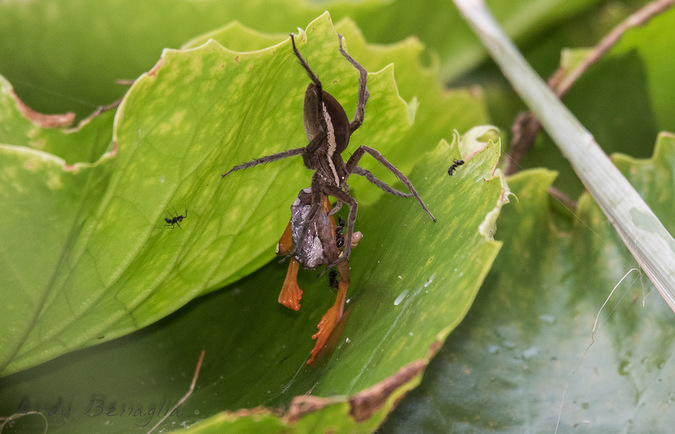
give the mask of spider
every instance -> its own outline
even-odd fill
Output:
[[[449,167],[448,172],[449,175],[452,176],[455,170],[460,166],[464,164],[465,164],[464,160],[455,160],[457,159],[453,160],[453,164]]]
[[[323,197],[330,196],[336,198],[338,203],[330,213],[336,213],[343,203],[349,206],[349,211],[343,252],[325,269],[331,269],[340,262],[348,259],[351,251],[358,206],[356,200],[350,195],[347,180],[351,174],[363,176],[384,191],[398,196],[407,197],[414,196],[424,210],[435,223],[436,220],[424,203],[408,178],[375,149],[363,145],[357,148],[345,163],[341,154],[346,150],[351,136],[363,123],[366,103],[370,94],[366,86],[367,78],[367,71],[343,49],[342,35],[338,35],[340,53],[360,72],[359,80],[357,106],[353,120],[350,122],[343,108],[335,98],[324,90],[321,82],[297,49],[293,34],[290,34],[292,50],[311,80],[305,92],[303,115],[305,131],[309,143],[304,147],[296,148],[263,157],[235,166],[220,177],[223,178],[233,172],[261,164],[301,155],[305,166],[314,172],[311,183],[311,207],[306,221],[311,221],[323,205]],[[389,186],[377,178],[369,171],[358,166],[360,160],[367,152],[406,185],[410,193],[404,193]]]

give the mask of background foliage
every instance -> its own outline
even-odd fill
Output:
[[[656,295],[648,281],[629,275],[605,308],[588,354],[592,324],[607,295],[634,263],[590,197],[582,195],[576,210],[565,208],[545,194],[551,183],[576,198],[582,187],[544,133],[523,163],[524,168],[544,167],[561,171],[527,170],[507,180],[517,199],[502,209],[495,236],[504,246],[488,273],[499,246],[478,228],[491,211],[498,213],[503,184],[490,176],[500,148],[483,140],[450,145],[454,128],[464,134],[475,124],[498,125],[507,144],[510,125],[521,106],[450,3],[437,0],[422,8],[409,1],[313,4],[298,2],[147,2],[70,0],[57,3],[8,1],[0,4],[0,125],[2,196],[7,206],[0,229],[2,313],[0,411],[3,416],[37,409],[47,414],[50,429],[71,432],[148,430],[187,389],[200,349],[208,353],[194,394],[164,428],[186,426],[214,415],[196,430],[374,430],[401,395],[417,384],[432,353],[464,316],[481,286],[470,312],[424,372],[421,386],[408,395],[380,429],[384,432],[437,431],[553,431],[561,408],[561,431],[663,431],[672,425],[672,395],[668,388],[672,313]],[[382,196],[365,182],[352,184],[360,203],[359,228],[366,236],[353,255],[348,322],[316,368],[303,367],[316,323],[331,301],[325,294],[326,282],[301,272],[305,298],[300,313],[288,312],[275,303],[285,266],[271,262],[273,247],[288,218],[287,206],[310,177],[297,160],[253,169],[221,184],[217,175],[234,164],[270,152],[302,145],[301,103],[307,80],[291,54],[286,34],[303,29],[326,9],[331,11],[307,28],[307,45],[300,49],[351,116],[355,102],[356,71],[338,55],[332,21],[346,38],[348,51],[370,71],[368,118],[351,143],[375,146],[409,175],[440,222],[433,226],[412,202]],[[565,101],[607,152],[624,152],[614,160],[672,233],[673,137],[660,131],[674,131],[673,84],[668,78],[675,14],[670,12],[631,32],[575,85]],[[542,76],[557,68],[562,48],[590,46],[643,2],[524,1],[492,4],[498,18]],[[81,125],[71,133],[26,121],[14,93],[29,107],[43,113],[74,112]],[[362,423],[349,416],[360,393],[392,379],[395,385]],[[311,409],[297,420],[277,412],[308,391],[324,399],[292,409]],[[174,212],[190,211],[182,230],[162,228],[163,218]],[[30,432],[45,425],[34,415],[15,421],[13,432]],[[452,159],[471,154],[481,151],[450,179],[445,173]],[[121,97],[129,91],[119,108],[87,119],[96,108]],[[115,81],[136,78],[152,68],[129,89]],[[217,41],[200,47],[204,33]],[[143,415],[124,417],[128,407]]]

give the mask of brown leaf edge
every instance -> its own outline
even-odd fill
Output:
[[[85,118],[78,122],[76,126],[72,127],[76,117],[75,113],[71,112],[56,114],[47,114],[41,113],[33,109],[21,100],[12,87],[9,93],[14,100],[17,108],[24,117],[38,127],[43,128],[63,129],[67,133],[71,133],[76,132],[93,119],[102,114],[108,111],[117,109],[125,95],[110,104],[97,107],[95,111]]]
[[[37,112],[24,103],[12,89],[10,92],[16,103],[19,110],[23,115],[27,119],[37,126],[44,128],[62,128],[69,127],[73,122],[75,118],[75,113],[71,112],[60,114],[54,114],[50,115]]]
[[[40,128],[51,129],[60,129],[66,134],[76,133],[87,124],[100,115],[108,111],[117,109],[126,94],[110,104],[97,107],[97,109],[85,118],[80,120],[76,126],[72,126],[75,120],[76,116],[74,112],[70,112],[58,114],[45,114],[36,111],[23,102],[12,87],[8,93],[14,100],[18,110],[24,117],[36,126]],[[110,158],[114,157],[118,149],[117,142],[113,141],[113,148],[100,157]],[[73,171],[77,171],[81,163],[64,164],[64,170]]]
[[[230,412],[223,412],[218,415],[224,420],[232,420],[245,417],[256,417],[268,415],[280,417],[282,423],[292,429],[293,425],[308,415],[317,412],[330,405],[341,404],[346,401],[350,404],[349,415],[359,424],[369,419],[385,405],[391,396],[401,389],[405,389],[396,400],[387,413],[393,411],[408,392],[416,386],[415,380],[420,380],[424,370],[432,358],[442,346],[442,341],[436,340],[430,347],[427,357],[406,364],[393,375],[370,387],[348,398],[342,396],[330,397],[320,397],[307,394],[293,398],[290,406],[285,413],[281,409],[267,408],[261,406],[249,409],[242,409]]]

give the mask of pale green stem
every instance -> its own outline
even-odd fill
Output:
[[[644,201],[610,160],[592,136],[550,90],[517,50],[492,17],[482,0],[453,0],[456,5],[472,27],[514,88],[558,146],[563,154],[570,162],[578,176],[615,228],[623,241],[671,309],[675,312],[675,241]]]

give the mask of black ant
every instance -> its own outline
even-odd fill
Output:
[[[457,159],[453,160],[453,163],[448,170],[448,174],[451,176],[452,176],[455,170],[460,166],[464,164],[465,164],[464,160],[455,160]]]
[[[329,273],[329,286],[333,289],[337,291],[339,288],[339,282],[337,278],[338,277],[338,273],[336,269],[331,269]]]
[[[180,222],[182,222],[188,215],[187,209],[185,207],[185,216],[181,215],[178,215],[174,208],[174,210],[175,216],[171,216],[170,212],[169,214],[172,218],[164,218],[165,222],[166,222],[165,227],[170,226],[172,230],[177,224],[179,226],[178,227],[182,229],[181,225],[180,227]]]
[[[336,246],[339,248],[343,246],[344,244],[344,237],[343,230],[345,226],[345,222],[343,218],[339,216],[338,217],[338,224],[335,230],[336,242]]]

